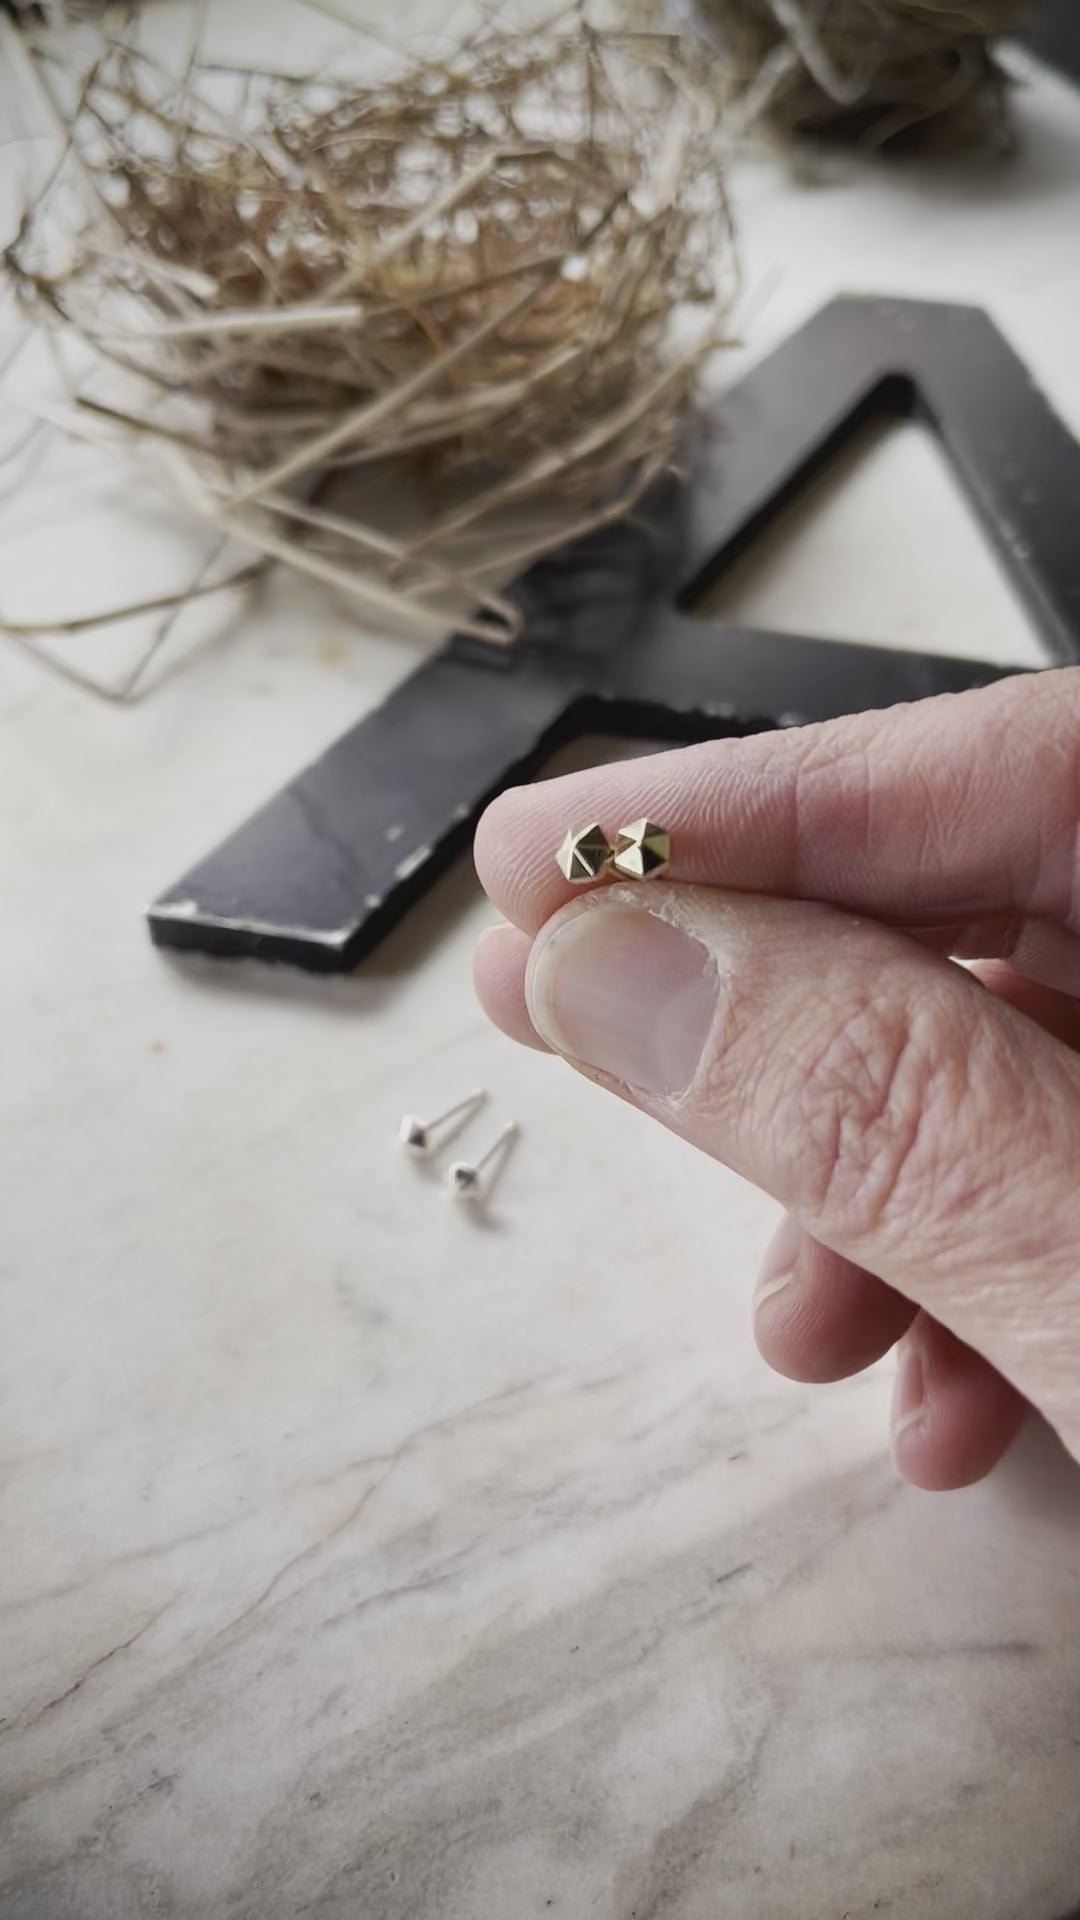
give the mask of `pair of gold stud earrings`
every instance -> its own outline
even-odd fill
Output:
[[[614,842],[610,842],[601,827],[595,823],[569,829],[555,856],[559,868],[572,885],[581,885],[598,881],[610,872],[635,881],[656,878],[670,862],[670,836],[665,829],[643,818],[618,830]]]

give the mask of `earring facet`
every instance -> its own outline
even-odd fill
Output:
[[[421,1156],[431,1151],[433,1134],[447,1123],[478,1110],[487,1098],[486,1090],[479,1089],[433,1119],[425,1121],[414,1115],[406,1114],[401,1121],[398,1135],[400,1144],[411,1152]],[[451,1135],[456,1132],[458,1128],[452,1128]]]
[[[569,829],[556,855],[556,861],[567,880],[576,885],[592,882],[602,877],[612,858],[612,848],[601,827],[595,823]]]
[[[614,845],[613,862],[615,870],[624,877],[639,880],[653,879],[666,868],[670,860],[670,836],[665,829],[644,818],[619,829]]]
[[[456,1162],[450,1167],[447,1178],[448,1190],[458,1199],[474,1201],[480,1198],[484,1187],[482,1176],[484,1168],[499,1154],[504,1151],[519,1132],[517,1122],[510,1122],[504,1127],[495,1141],[475,1163]]]

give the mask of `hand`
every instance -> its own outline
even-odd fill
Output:
[[[492,1020],[517,1039],[546,1047],[782,1201],[790,1213],[766,1257],[754,1304],[757,1344],[777,1370],[804,1381],[844,1378],[899,1344],[892,1442],[900,1471],[925,1488],[955,1487],[984,1475],[1011,1440],[1030,1401],[1080,1459],[1080,696],[1080,668],[1016,678],[970,694],[616,764],[504,794],[486,813],[477,836],[477,869],[494,902],[513,924],[488,931],[476,957],[477,990]],[[596,819],[609,829],[645,813],[672,833],[672,865],[662,881],[571,890],[552,858],[567,825]]]

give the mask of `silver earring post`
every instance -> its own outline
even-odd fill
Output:
[[[398,1137],[401,1145],[414,1154],[425,1155],[430,1152],[433,1144],[432,1135],[444,1129],[457,1119],[461,1124],[481,1107],[487,1098],[486,1089],[478,1089],[443,1113],[428,1121],[407,1113],[401,1120]],[[450,1127],[450,1138],[458,1131],[458,1127]]]
[[[502,1152],[519,1133],[518,1123],[512,1121],[508,1123],[485,1153],[474,1163],[457,1162],[451,1165],[447,1178],[449,1191],[457,1198],[472,1200],[478,1199],[483,1189],[482,1173],[484,1169]]]

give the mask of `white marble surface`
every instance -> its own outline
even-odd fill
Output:
[[[395,682],[416,650],[370,636],[320,598],[281,582],[132,711],[109,710],[0,649],[0,1357],[0,1915],[3,1920],[292,1920],[509,1920],[549,1914],[568,1920],[1059,1920],[1080,1901],[1080,1477],[1036,1428],[982,1488],[937,1498],[898,1485],[883,1443],[888,1372],[820,1391],[770,1377],[749,1340],[746,1299],[772,1205],[568,1073],[488,1032],[470,996],[469,949],[489,914],[468,871],[455,872],[356,976],[340,982],[163,957],[146,942],[139,906]],[[984,301],[1080,432],[1080,100],[1043,81],[1019,103],[1026,151],[1011,173],[840,168],[798,192],[764,164],[736,183],[748,264],[747,354],[756,354],[840,286]],[[780,624],[1029,659],[1027,627],[913,431],[877,440],[859,478],[824,490],[726,591],[724,605]],[[0,502],[0,605],[71,606],[110,595],[135,552],[160,573],[171,538],[163,513],[110,492],[111,479],[46,466]],[[477,1137],[508,1113],[525,1129],[489,1219],[455,1210],[393,1145],[402,1110],[431,1111],[480,1081],[496,1096]]]

